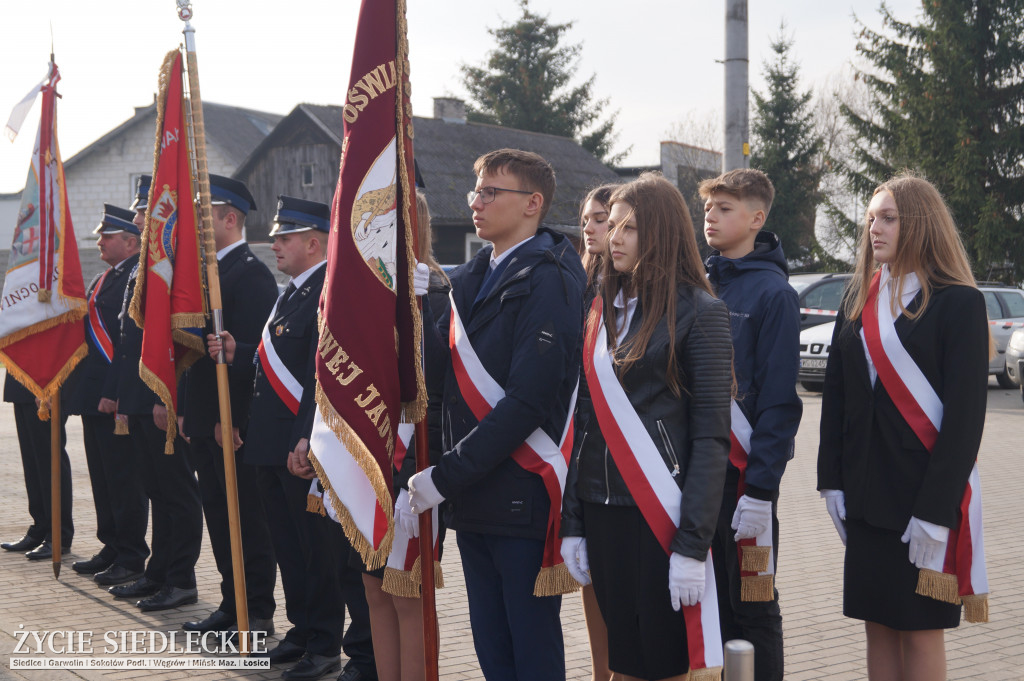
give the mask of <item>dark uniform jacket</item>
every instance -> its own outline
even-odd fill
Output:
[[[934,450],[929,453],[900,413],[879,378],[872,386],[860,332],[862,320],[848,321],[841,307],[835,327],[825,378],[818,459],[818,489],[844,490],[847,515],[883,529],[903,532],[912,516],[948,528],[956,527],[960,504],[970,472],[977,458],[984,425],[988,390],[988,325],[983,293],[972,287],[950,286],[934,289],[926,311],[914,321],[902,315],[894,322],[898,337],[943,403],[943,418]],[[910,311],[918,309],[921,293],[907,306]]]
[[[218,263],[224,326],[238,342],[255,347],[277,296],[276,280],[269,270],[252,252],[246,243],[242,243],[224,256]],[[178,407],[184,415],[184,434],[190,437],[212,437],[215,425],[219,422],[219,406],[215,362],[205,354],[188,370],[184,395],[184,408]],[[251,362],[236,362],[228,368],[232,420],[233,426],[245,432],[252,393],[255,368]],[[211,321],[204,331],[204,336],[213,332]]]
[[[274,350],[288,370],[304,387],[298,414],[293,414],[274,390],[264,368],[256,355],[257,344],[239,343],[236,349],[233,365],[255,362],[255,381],[250,413],[245,459],[249,464],[286,466],[288,454],[301,438],[309,436],[306,425],[309,421],[310,413],[315,406],[315,359],[318,340],[318,305],[327,267],[322,263],[289,298],[279,304],[270,323],[269,331]]]
[[[84,415],[100,415],[97,407],[101,398],[116,400],[117,370],[113,363],[120,346],[120,325],[119,316],[130,274],[140,258],[137,254],[114,267],[109,268],[95,278],[87,289],[87,299],[91,298],[102,276],[102,286],[96,295],[95,306],[110,338],[113,348],[113,357],[108,361],[88,330],[89,320],[88,315],[82,322],[86,327],[86,338],[88,353],[76,369],[73,390],[69,392],[68,413]]]
[[[139,373],[139,365],[141,357],[143,334],[130,315],[128,311],[137,280],[137,269],[132,272],[125,291],[119,329],[120,338],[112,370],[116,377],[116,391],[118,402],[118,413],[135,416],[148,416],[152,414],[152,408],[157,401],[157,396],[145,383]]]
[[[662,318],[649,340],[646,352],[620,380],[632,405],[658,449],[668,471],[680,470],[674,477],[683,493],[680,526],[670,548],[675,552],[701,561],[705,560],[717,522],[725,478],[729,448],[731,368],[732,352],[728,313],[725,304],[704,291],[690,286],[679,286],[675,325],[675,354],[683,392],[677,398],[667,384],[669,338],[666,320]],[[586,536],[582,502],[627,506],[637,506],[603,439],[591,399],[581,400],[577,415],[574,448],[563,504],[562,536]],[[628,342],[639,330],[645,313],[639,300],[624,341]]]
[[[508,256],[507,265],[483,300],[474,304],[493,250],[488,246],[450,275],[454,297],[470,340],[486,370],[504,389],[506,396],[482,421],[478,421],[461,395],[447,350],[450,309],[442,312],[433,341],[446,357],[442,406],[443,456],[431,476],[440,493],[449,501],[448,526],[457,530],[531,538],[544,538],[550,501],[540,476],[522,469],[510,455],[539,426],[557,443],[561,439],[571,395],[578,379],[582,344],[582,296],[586,278],[578,256],[566,237],[541,227],[536,236]],[[428,362],[437,360],[428,350]]]

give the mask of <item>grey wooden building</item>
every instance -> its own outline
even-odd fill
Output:
[[[507,147],[535,152],[546,158],[555,169],[557,188],[554,201],[544,224],[577,236],[579,203],[590,187],[617,180],[619,176],[571,139],[466,121],[464,104],[458,99],[434,99],[434,118],[414,117],[415,154],[430,206],[435,236],[435,253],[441,264],[458,264],[466,261],[484,242],[476,236],[465,194],[474,187],[473,161],[490,150]],[[248,184],[259,207],[246,219],[248,239],[254,242],[267,238],[280,193],[331,204],[338,176],[343,126],[341,106],[301,104],[288,114],[237,169],[234,176]]]

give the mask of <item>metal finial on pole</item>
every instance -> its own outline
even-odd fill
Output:
[[[190,0],[176,0],[178,10],[178,16],[182,21],[187,22],[192,18],[193,14]]]

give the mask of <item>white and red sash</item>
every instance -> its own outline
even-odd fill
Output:
[[[741,572],[741,601],[774,601],[774,578],[775,570],[772,535],[773,528],[769,525],[764,532],[753,538],[740,539],[737,543]],[[729,460],[740,472],[737,488],[737,500],[744,495],[746,487],[745,476],[751,446],[750,441],[753,428],[735,399],[731,401],[731,429],[730,436],[731,444]]]
[[[943,416],[943,403],[924,374],[905,348],[896,332],[891,304],[892,280],[880,287],[881,270],[872,279],[862,316],[864,336],[871,359],[885,388],[902,416],[929,452],[933,450],[939,435]],[[960,505],[961,517],[958,526],[950,529],[945,551],[938,555],[932,564],[921,570],[917,588],[919,594],[954,603],[964,602],[966,619],[973,622],[988,621],[987,593],[988,582],[984,556],[980,480],[977,465],[975,461]]]
[[[519,466],[541,477],[550,500],[546,539],[540,572],[535,583],[534,595],[540,596],[557,595],[577,590],[580,586],[570,575],[560,555],[560,538],[561,504],[572,446],[572,421],[577,391],[574,389],[560,441],[557,445],[542,428],[537,428],[510,456]],[[451,292],[451,317],[449,341],[454,372],[463,398],[478,421],[482,421],[498,402],[505,397],[505,391],[486,370],[476,353],[461,320]]]
[[[277,353],[273,345],[270,329],[271,323],[275,316],[281,302],[279,298],[269,316],[263,330],[257,352],[260,359],[261,366],[275,393],[292,414],[297,415],[303,392],[302,384],[288,369]]]
[[[112,363],[114,349],[112,339],[96,306],[96,300],[106,278],[112,268],[108,268],[100,277],[93,289],[88,299],[88,306],[87,329],[93,342],[108,364]]]
[[[588,324],[583,357],[585,375],[600,429],[614,461],[642,515],[667,554],[671,553],[670,545],[679,527],[683,495],[650,435],[630,402],[615,373],[604,331],[601,297],[596,297],[589,318],[598,320]],[[719,678],[723,661],[716,586],[710,550],[705,561],[706,579],[703,599],[694,606],[683,607],[691,669],[688,679]]]

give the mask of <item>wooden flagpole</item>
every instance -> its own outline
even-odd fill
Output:
[[[212,315],[214,333],[219,336],[223,333],[223,313],[219,281],[219,274],[213,228],[206,154],[204,123],[198,76],[198,69],[193,28],[189,22],[192,16],[191,3],[187,0],[177,0],[179,18],[186,23],[184,29],[187,65],[187,85],[191,111],[189,119],[189,138],[192,151],[193,175],[199,195],[200,213],[210,311]],[[222,350],[217,357],[216,372],[219,400],[221,435],[225,472],[225,479],[236,608],[236,618],[241,655],[249,653],[248,618],[244,562],[239,512],[236,467],[227,364]]]
[[[61,494],[62,473],[61,462],[61,419],[60,390],[58,387],[51,398],[50,409],[51,469],[51,532],[52,566],[55,579],[59,577],[61,569],[62,551],[62,517]]]
[[[421,573],[421,602],[423,617],[424,668],[426,681],[439,681],[439,640],[435,597],[434,556],[432,518],[432,512],[428,511],[419,515],[420,534],[419,539],[419,548]],[[429,467],[429,438],[427,417],[416,424],[415,439],[416,471],[420,472]]]

